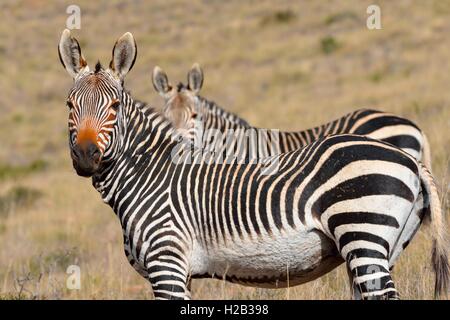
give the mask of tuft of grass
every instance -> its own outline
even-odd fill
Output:
[[[12,122],[16,123],[17,124],[22,123],[24,119],[24,115],[20,113],[17,113],[12,116]]]
[[[322,52],[327,55],[332,53],[336,51],[342,45],[332,36],[326,36],[320,40],[320,44]]]
[[[446,15],[450,14],[450,3],[447,1],[438,0],[434,0],[433,3],[433,13],[437,15]]]
[[[0,222],[0,234],[1,236],[4,232],[5,234],[6,229],[6,225],[4,223]]]
[[[419,114],[421,112],[422,108],[421,104],[417,101],[413,101],[411,104],[411,107],[413,111],[417,114]]]
[[[30,274],[34,275],[38,275],[42,273],[46,273],[58,271],[61,272],[65,272],[68,266],[74,264],[78,263],[79,259],[78,258],[79,255],[77,249],[58,249],[44,255],[40,255],[34,256],[30,259],[29,264],[29,270]]]
[[[42,195],[41,191],[32,188],[21,186],[17,186],[8,191],[4,196],[0,196],[0,216],[9,214],[12,209],[28,207],[35,203]]]
[[[45,169],[49,166],[46,160],[39,159],[29,163],[31,164],[16,166],[12,166],[8,164],[4,165],[0,164],[0,180],[11,178],[15,178],[26,175],[38,172]]]
[[[358,20],[358,17],[354,12],[350,11],[345,11],[334,14],[332,14],[326,17],[324,21],[324,24],[328,26],[332,25],[333,24],[338,23],[345,20]]]
[[[26,300],[30,298],[25,294],[23,293],[12,293],[9,292],[5,293],[0,293],[0,301],[3,300]]]
[[[289,9],[285,9],[287,10],[280,10],[265,16],[261,19],[261,25],[264,26],[272,24],[284,24],[289,23],[296,19],[297,16],[296,13]]]
[[[274,83],[278,84],[297,83],[305,81],[308,79],[308,75],[301,71],[293,71],[289,72],[281,72],[275,73],[273,77],[274,81]]]
[[[380,71],[376,71],[371,74],[370,74],[369,78],[371,82],[377,83],[381,82],[384,77],[384,73]]]

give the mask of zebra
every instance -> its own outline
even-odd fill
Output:
[[[66,28],[62,33],[58,48],[61,62],[74,81],[67,97],[70,153],[74,168],[78,175],[91,178],[93,186],[118,217],[123,231],[125,253],[131,265],[150,282],[156,299],[190,299],[190,282],[196,278],[218,278],[251,286],[278,288],[304,283],[318,278],[341,264],[346,263],[354,297],[364,299],[397,299],[398,295],[389,270],[426,217],[430,217],[434,241],[432,258],[435,274],[435,293],[441,294],[447,291],[449,271],[446,225],[433,179],[427,168],[407,153],[389,144],[358,135],[334,135],[321,138],[301,149],[277,155],[279,170],[269,175],[261,175],[265,162],[234,164],[206,163],[201,152],[189,153],[178,147],[180,134],[170,121],[152,107],[134,100],[124,86],[124,78],[133,67],[137,54],[136,43],[131,33],[126,33],[116,41],[108,69],[97,63],[94,70],[90,70],[77,41]],[[190,164],[188,157],[201,160]],[[174,161],[174,149],[180,158]]]
[[[349,113],[340,118],[317,127],[301,131],[279,131],[279,152],[284,153],[301,148],[326,135],[339,134],[353,134],[362,135],[387,142],[407,152],[425,164],[431,172],[431,157],[428,139],[421,129],[410,120],[382,111],[364,108]],[[167,74],[158,66],[153,69],[152,80],[154,88],[164,99],[165,103],[163,109],[165,116],[172,121],[173,125],[181,131],[185,132],[188,138],[193,138],[196,130],[218,129],[223,132],[230,129],[247,128],[251,127],[246,121],[240,118],[235,114],[228,112],[215,103],[199,95],[204,81],[204,73],[199,64],[195,62],[187,76],[187,85],[180,82],[177,86],[172,86],[168,80]],[[207,143],[208,139],[206,137],[203,142]]]

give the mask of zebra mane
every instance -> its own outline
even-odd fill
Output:
[[[133,99],[133,106],[139,111],[147,118],[150,118],[151,122],[155,116],[155,115],[163,119],[173,129],[176,130],[172,123],[159,108],[155,107],[152,106],[143,101],[137,99]],[[126,91],[126,93],[130,96],[131,96],[130,91]]]
[[[250,126],[247,121],[244,120],[237,115],[224,109],[215,102],[207,99],[199,95],[197,95],[200,101],[206,108],[209,113],[214,116],[219,116],[223,117],[232,122],[244,126]],[[184,84],[183,82],[179,82],[176,87],[178,93],[185,89],[189,91],[189,86]]]
[[[147,117],[151,117],[151,116],[156,114],[165,119],[166,119],[165,115],[157,108],[150,105],[143,101],[139,100],[133,100],[134,106]]]
[[[207,110],[213,115],[215,115],[223,117],[233,122],[246,127],[251,126],[248,122],[241,118],[236,114],[226,110],[220,106],[215,102],[207,99],[202,96],[198,95],[198,97],[201,103],[205,105]]]
[[[184,89],[188,89],[188,86],[185,85],[181,82],[180,81],[177,85],[177,92],[179,92]]]
[[[96,73],[100,72],[103,68],[100,62],[101,61],[97,61],[96,66],[95,64],[95,69],[94,73]]]

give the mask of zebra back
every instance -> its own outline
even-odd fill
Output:
[[[431,170],[431,157],[427,138],[417,125],[407,119],[392,114],[377,110],[364,108],[356,110],[330,122],[308,129],[300,131],[277,131],[279,138],[279,144],[276,149],[280,152],[287,152],[301,148],[322,137],[335,134],[352,134],[363,135],[389,143],[405,151],[424,163]],[[169,119],[177,118],[177,114],[184,112],[186,115],[181,122],[173,123],[178,130],[187,129],[187,137],[193,139],[197,130],[197,136],[204,136],[203,131],[213,130],[223,132],[232,129],[248,129],[265,130],[260,128],[252,127],[244,120],[235,114],[228,112],[213,101],[200,96],[199,92],[203,83],[203,72],[195,65],[188,74],[188,85],[180,84],[174,89],[165,91],[162,95],[165,99],[164,112]],[[154,74],[154,83],[163,78],[168,82],[167,77],[160,69],[158,73]],[[203,139],[200,143],[206,147],[209,143],[209,139]],[[209,138],[211,134],[205,136]]]

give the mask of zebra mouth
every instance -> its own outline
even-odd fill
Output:
[[[77,166],[74,165],[74,168],[79,176],[86,177],[90,177],[95,173],[97,169],[91,168],[85,168]]]
[[[84,177],[90,177],[95,174],[98,169],[99,165],[99,163],[93,161],[89,161],[89,162],[84,161],[78,162],[80,161],[73,160],[73,166],[78,175]]]
[[[88,144],[76,145],[71,149],[71,155],[74,168],[79,176],[88,177],[92,176],[98,169],[101,161],[102,155],[99,149],[95,144],[91,143],[86,143]]]

